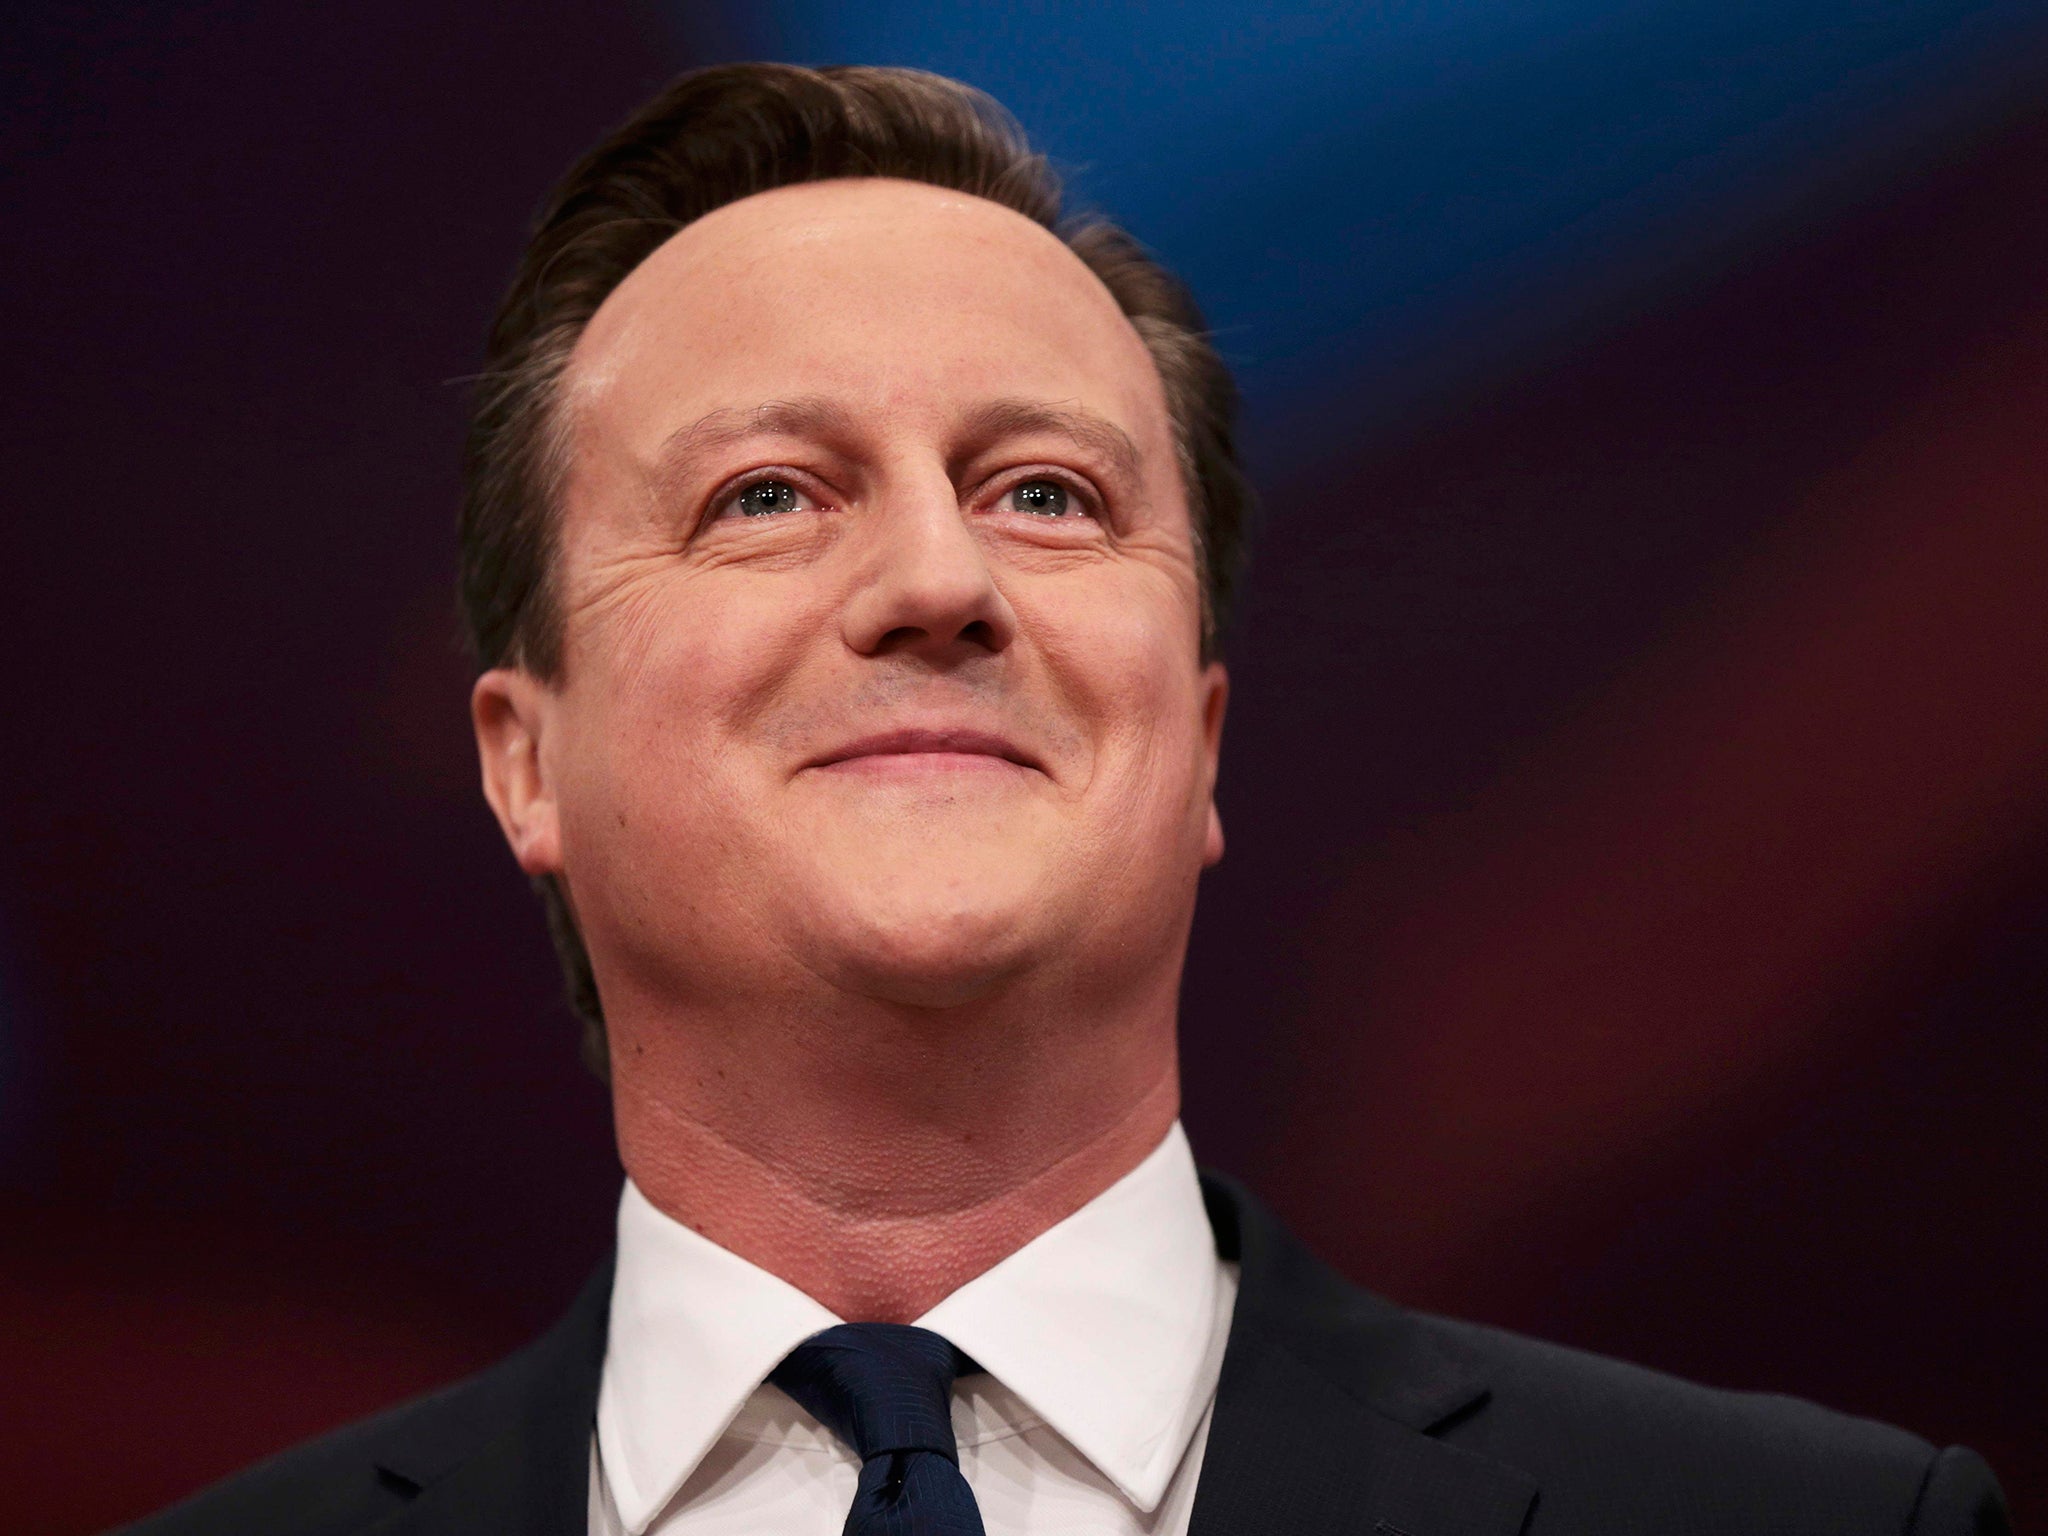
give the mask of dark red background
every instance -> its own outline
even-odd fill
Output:
[[[1245,1176],[1350,1274],[1405,1301],[1496,1321],[1726,1385],[1793,1392],[1981,1448],[2001,1471],[2024,1523],[2048,1508],[2043,1113],[2048,1091],[2048,239],[2048,110],[2018,100],[1840,201],[1366,432],[1322,401],[1317,453],[1256,465],[1271,508],[1241,633],[1222,802],[1232,850],[1206,890],[1187,987],[1188,1123],[1204,1158]],[[0,777],[13,828],[0,878],[0,1472],[10,1530],[77,1533],[134,1515],[292,1440],[483,1363],[549,1319],[604,1248],[617,1181],[601,1091],[581,1075],[537,915],[475,793],[449,594],[460,388],[532,203],[569,157],[686,59],[674,36],[615,9],[436,5],[33,14],[8,116],[7,745]]]

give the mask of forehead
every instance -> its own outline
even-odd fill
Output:
[[[917,183],[876,178],[808,184],[757,194],[716,210],[672,236],[607,297],[579,340],[565,377],[568,399],[579,418],[636,441],[707,412],[823,395],[902,427],[937,426],[990,400],[1036,399],[1106,415],[1135,439],[1148,457],[1171,454],[1163,391],[1145,346],[1100,281],[1049,231],[994,202]]]

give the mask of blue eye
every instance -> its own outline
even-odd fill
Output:
[[[734,499],[733,507],[745,516],[756,517],[797,510],[800,499],[799,492],[787,481],[766,478],[747,487]]]
[[[1066,487],[1056,481],[1048,479],[1035,479],[1022,482],[1013,488],[1009,494],[1017,510],[1039,516],[1060,518],[1069,512],[1070,495]]]

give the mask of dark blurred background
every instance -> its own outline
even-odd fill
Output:
[[[966,5],[425,0],[65,6],[31,0],[4,26],[5,688],[0,936],[0,1472],[10,1532],[81,1533],[142,1512],[284,1444],[481,1364],[548,1321],[604,1250],[618,1182],[601,1091],[582,1075],[538,915],[476,794],[449,590],[464,376],[540,193],[575,154],[680,67],[743,56],[923,64],[992,89],[1069,170],[1078,200],[1120,216],[1192,280],[1247,388],[1249,458],[1269,505],[1240,630],[1222,798],[1232,852],[1206,886],[1186,991],[1188,1124],[1204,1159],[1243,1175],[1349,1274],[1408,1303],[1467,1314],[1730,1386],[1797,1393],[1984,1450],[2028,1523],[2048,1512],[2048,1034],[2048,7],[1953,0],[1481,0],[1403,5]]]

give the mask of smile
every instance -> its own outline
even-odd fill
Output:
[[[835,770],[892,773],[1009,771],[1019,767],[1043,772],[1041,764],[1005,738],[992,733],[966,729],[909,728],[874,734],[836,747],[805,766]]]

